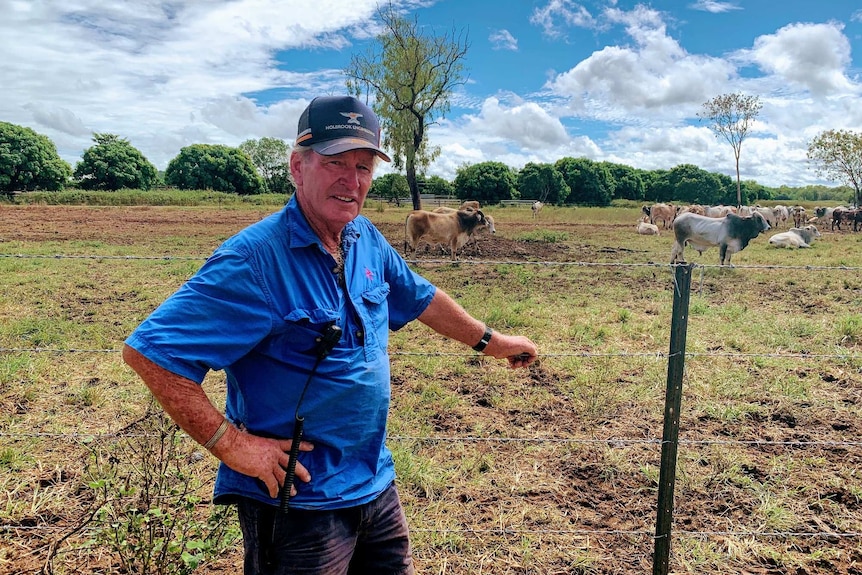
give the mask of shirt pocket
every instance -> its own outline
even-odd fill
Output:
[[[296,309],[283,318],[283,322],[266,338],[255,348],[258,352],[281,361],[289,361],[297,356],[316,356],[320,338],[329,324],[336,323],[339,317],[335,312],[327,310],[308,310]]]
[[[390,293],[390,285],[386,282],[365,291],[361,294],[361,298],[365,319],[375,331],[382,341],[387,340],[385,336],[388,331],[388,309],[387,300]],[[383,329],[384,333],[380,334]]]

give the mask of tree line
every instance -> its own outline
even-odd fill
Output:
[[[129,141],[114,134],[93,134],[93,146],[85,150],[74,169],[57,154],[56,146],[50,139],[26,127],[0,122],[0,192],[38,190],[55,191],[72,187],[89,190],[152,189],[165,186],[191,190],[204,189],[247,195],[266,193],[292,194],[294,188],[289,176],[290,144],[276,138],[248,139],[238,147],[221,145],[195,144],[182,148],[162,175]],[[691,164],[682,164],[667,170],[644,170],[622,164],[579,158],[564,157],[552,163],[529,163],[519,170],[500,162],[488,161],[460,167],[451,182],[439,176],[416,175],[417,186],[422,194],[477,200],[489,206],[505,200],[528,199],[559,206],[574,205],[607,206],[614,200],[736,205],[738,197],[745,203],[776,200],[852,202],[853,189],[846,186],[831,188],[819,186],[769,188],[752,181],[741,181],[740,190],[728,175],[709,172]],[[400,173],[389,173],[374,179],[370,194],[399,204],[412,198],[408,178]]]
[[[831,187],[819,185],[797,187],[781,186],[776,188],[761,185],[754,181],[743,181],[738,184],[728,175],[706,171],[692,164],[682,164],[670,169],[645,170],[610,162],[598,162],[585,158],[566,157],[551,163],[529,163],[519,170],[499,162],[489,161],[461,167],[452,183],[438,176],[417,176],[418,187],[422,194],[479,201],[484,205],[494,205],[506,200],[537,200],[550,205],[567,206],[607,206],[617,199],[648,203],[665,202],[710,205],[724,205],[753,204],[763,201],[853,202],[853,188],[845,186]],[[412,197],[406,176],[398,173],[391,173],[375,178],[370,194],[400,205]]]
[[[0,121],[0,193],[10,194],[17,191],[57,191],[69,188],[104,191],[127,189],[147,190],[165,186],[181,189],[201,189],[248,195],[264,193],[292,193],[294,188],[289,176],[289,145],[281,139],[265,138],[248,140],[236,147],[206,144],[195,144],[182,148],[177,156],[170,161],[164,173],[160,173],[146,157],[126,139],[114,134],[93,133],[93,145],[85,150],[74,168],[59,157],[55,144],[47,137],[29,128]]]

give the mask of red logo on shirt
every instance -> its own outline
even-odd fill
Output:
[[[370,269],[366,268],[365,270],[365,274],[366,276],[369,280],[373,280],[374,278],[374,274]]]

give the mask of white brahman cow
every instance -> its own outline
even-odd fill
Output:
[[[641,235],[660,235],[659,228],[654,224],[644,221],[646,218],[645,216],[644,219],[638,220],[637,229],[637,233]]]
[[[776,234],[769,238],[768,243],[773,246],[777,247],[792,248],[810,248],[815,238],[821,237],[821,234],[815,225],[807,225],[801,228],[795,227],[787,231]]]
[[[761,233],[771,228],[761,213],[755,212],[751,217],[745,218],[730,214],[722,218],[712,218],[690,213],[683,214],[677,217],[673,225],[675,239],[671,254],[671,263],[685,263],[683,256],[684,248],[688,244],[701,254],[707,249],[713,246],[719,246],[720,265],[730,265],[731,255],[744,249],[752,239],[756,238]]]
[[[533,218],[537,218],[540,212],[544,206],[544,203],[540,201],[536,201],[532,204],[531,209]]]

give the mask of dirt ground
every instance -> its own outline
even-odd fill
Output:
[[[815,470],[805,465],[788,472],[800,475],[787,486],[809,505],[791,531],[816,535],[788,538],[777,533],[765,543],[753,537],[737,537],[723,532],[758,530],[748,522],[753,512],[767,504],[729,479],[708,446],[687,465],[718,468],[706,487],[690,487],[676,501],[677,530],[703,534],[678,547],[672,573],[819,575],[862,575],[862,539],[839,534],[859,531],[862,524],[862,451],[855,443],[862,432],[860,374],[842,367],[806,364],[793,368],[798,379],[816,381],[837,405],[854,408],[813,412],[763,392],[759,399],[762,410],[751,413],[739,427],[706,411],[691,415],[689,441],[716,439],[820,442],[818,447],[799,451],[799,458],[817,460]],[[443,498],[461,502],[464,516],[450,518],[468,524],[485,547],[454,541],[433,541],[433,522],[418,518],[414,536],[423,553],[418,557],[426,574],[465,575],[469,573],[646,573],[651,571],[651,530],[655,513],[655,486],[643,474],[615,472],[603,447],[570,449],[556,444],[534,448],[535,469],[525,471],[525,484],[505,488],[492,484],[461,485],[436,496],[408,487],[403,494],[407,507],[418,510]],[[0,205],[0,245],[7,244],[4,253],[15,252],[15,243],[41,242],[62,253],[93,251],[93,244],[156,254],[207,255],[221,240],[268,214],[271,210],[44,207],[6,209]],[[601,427],[600,436],[630,438],[654,437],[662,422],[638,405],[620,402],[600,420],[572,419],[573,399],[561,391],[567,383],[562,369],[549,362],[533,366],[525,383],[547,392],[541,401],[502,411],[495,407],[495,389],[453,371],[443,385],[462,396],[460,407],[433,415],[432,426],[440,436],[511,436],[513,427],[540,437],[589,438]],[[623,260],[641,252],[645,262],[662,259],[667,250],[656,253],[634,242],[625,246],[605,242],[539,242],[518,240],[519,233],[537,229],[535,221],[507,222],[505,234],[482,238],[462,251],[461,260],[579,262]],[[10,573],[35,573],[42,568],[47,543],[11,529],[16,545],[5,547],[5,558],[0,567]],[[782,472],[775,463],[787,453],[784,447],[769,444],[752,447],[745,463],[727,461],[747,482],[766,482]],[[478,460],[516,460],[524,445],[487,444],[470,456]],[[507,529],[503,519],[518,515],[526,527],[544,532],[539,544],[494,532]],[[683,557],[718,552],[748,559],[717,568],[693,567]],[[393,397],[419,392],[409,370],[394,374]],[[239,549],[208,566],[207,573],[238,573]],[[623,456],[657,465],[654,445],[630,445]],[[403,226],[384,222],[377,226],[401,252]],[[412,257],[445,261],[449,256],[436,248],[423,248]],[[634,370],[615,375],[621,386],[632,385],[642,375]],[[419,443],[410,447],[432,459],[434,446]],[[110,572],[104,558],[93,561],[91,572]],[[547,222],[542,229],[571,230],[570,224]],[[493,280],[494,274],[484,267],[473,281]],[[623,278],[636,293],[643,278]],[[713,537],[721,542],[708,550],[699,540]],[[771,297],[774,287],[765,282],[760,299]],[[578,563],[579,551],[600,559]],[[553,474],[539,476],[539,467],[553,468]],[[579,229],[581,236],[592,233],[589,224]],[[530,486],[531,472],[542,478]],[[718,558],[697,565],[721,564]],[[813,508],[829,501],[830,509]],[[856,484],[841,483],[850,475]],[[707,279],[706,292],[716,288]],[[550,283],[536,289],[555,289]]]

